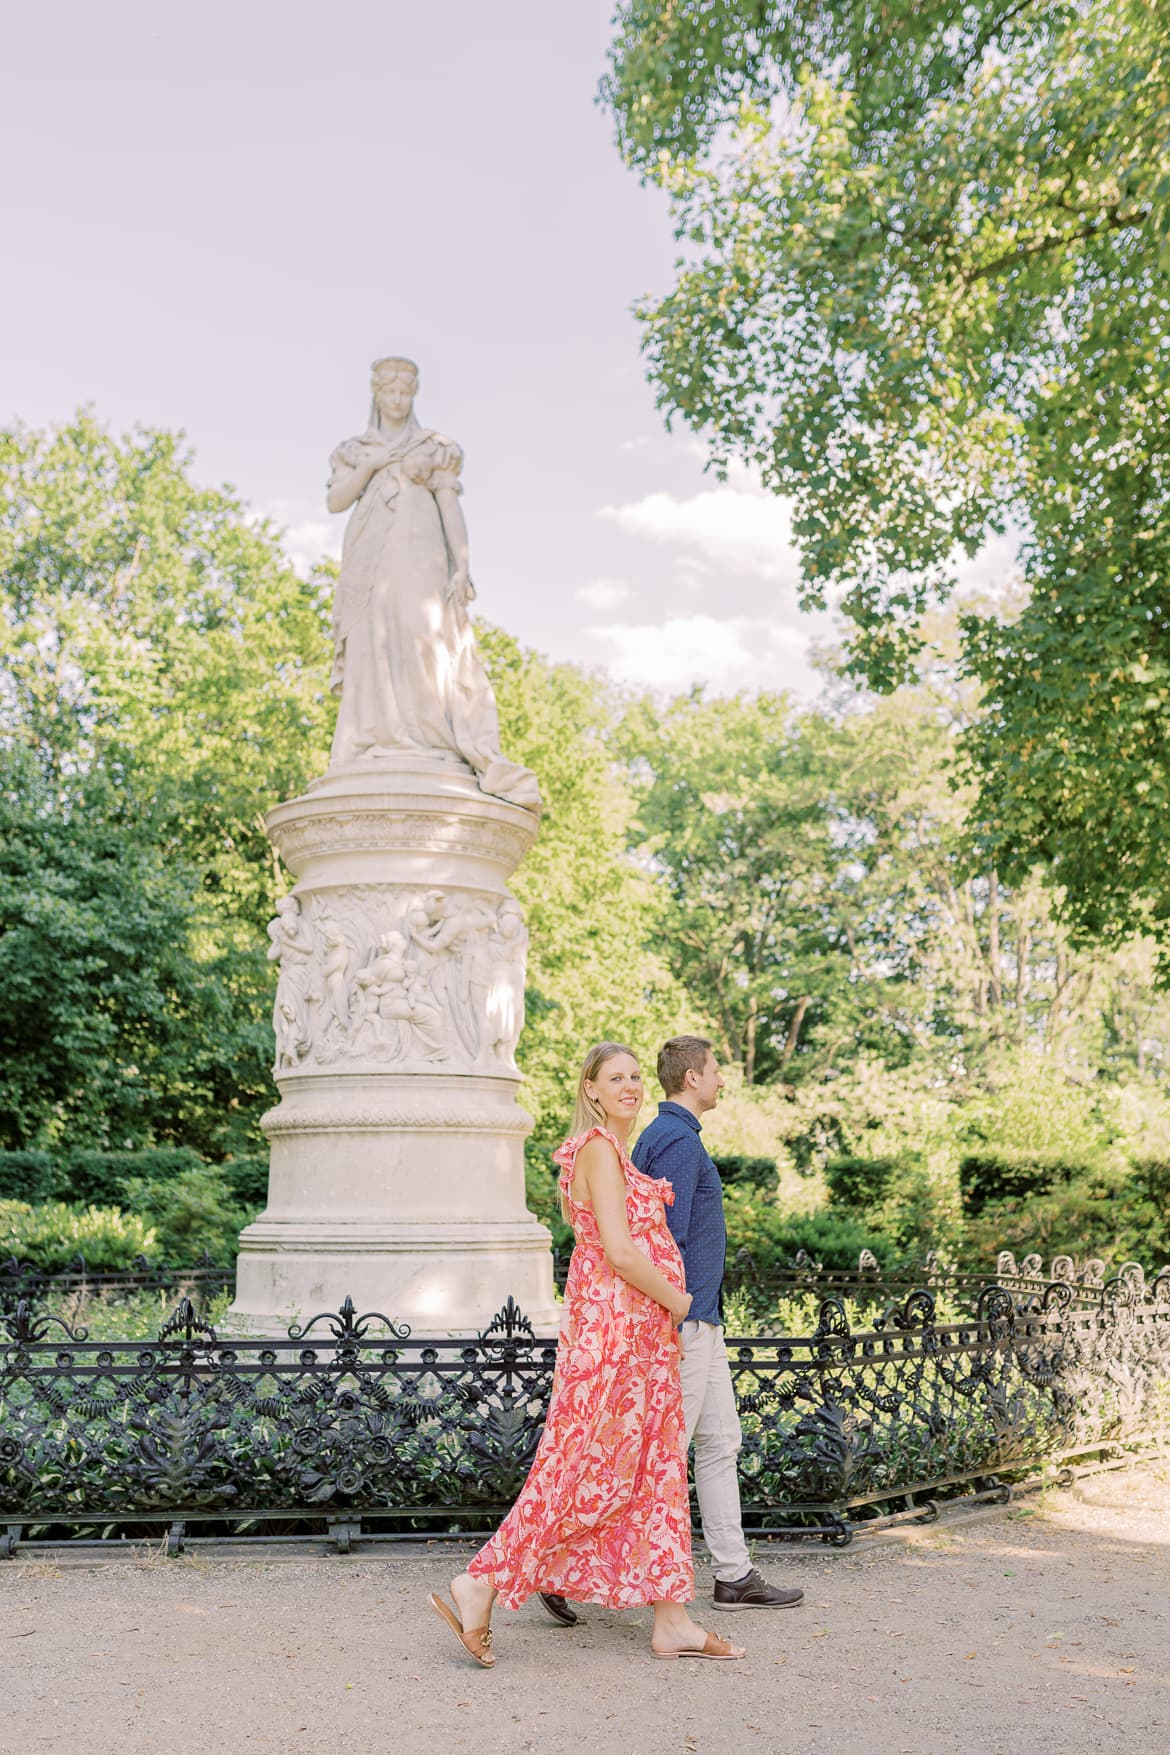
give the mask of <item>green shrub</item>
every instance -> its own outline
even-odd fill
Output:
[[[713,1154],[713,1160],[724,1186],[734,1183],[741,1186],[749,1185],[764,1188],[774,1187],[777,1175],[777,1162],[775,1158],[739,1153]]]
[[[58,1198],[77,1203],[123,1204],[124,1188],[129,1179],[164,1182],[186,1171],[201,1168],[203,1161],[197,1151],[184,1147],[157,1147],[131,1150],[74,1149],[60,1153],[57,1161],[55,1194]]]
[[[1159,1253],[1164,1256],[1170,1253],[1170,1161],[1159,1158],[1142,1158],[1133,1165],[1132,1178],[1134,1187],[1152,1209]]]
[[[828,1207],[807,1215],[784,1214],[775,1202],[734,1186],[726,1191],[725,1204],[728,1232],[728,1262],[732,1265],[739,1250],[748,1250],[758,1270],[787,1266],[801,1248],[827,1268],[856,1268],[861,1249],[872,1248],[884,1268],[892,1265],[889,1242],[858,1216]]]
[[[1062,1157],[1039,1153],[1006,1149],[988,1150],[965,1154],[959,1162],[959,1179],[964,1211],[970,1214],[978,1213],[989,1204],[1009,1200],[1022,1201],[1038,1194],[1047,1194],[1059,1185],[1069,1183],[1087,1169],[1083,1162],[1072,1162]]]
[[[260,1209],[266,1204],[268,1193],[269,1157],[265,1154],[235,1156],[215,1166],[229,1188],[233,1200],[242,1207]]]
[[[841,1207],[869,1208],[884,1198],[903,1161],[894,1157],[867,1157],[841,1154],[830,1157],[825,1163],[824,1174],[833,1202]]]
[[[29,1150],[0,1152],[0,1200],[35,1202],[49,1199],[55,1193],[55,1170],[52,1156],[48,1152]]]
[[[1125,1260],[1137,1260],[1149,1270],[1160,1266],[1170,1253],[1165,1209],[1151,1198],[1139,1175],[1112,1167],[1077,1174],[1046,1191],[1033,1193],[1029,1199],[1009,1198],[988,1203],[965,1221],[966,1249],[973,1259],[992,1260],[997,1249],[1007,1248],[1018,1254],[1038,1251],[1048,1263],[1053,1255],[1096,1256],[1115,1267]]]
[[[159,1253],[169,1262],[181,1266],[194,1264],[206,1251],[217,1263],[228,1265],[237,1255],[239,1233],[253,1214],[235,1204],[225,1178],[216,1170],[202,1166],[182,1171],[163,1182],[131,1177],[124,1185],[126,1204],[131,1213],[150,1223],[157,1238]]]
[[[106,1272],[129,1268],[139,1254],[158,1254],[156,1231],[141,1216],[93,1206],[81,1209],[56,1200],[35,1207],[22,1201],[0,1201],[0,1256],[18,1256],[49,1272],[63,1270],[80,1254],[93,1272]]]

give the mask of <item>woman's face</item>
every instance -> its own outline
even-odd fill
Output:
[[[408,419],[411,410],[415,386],[412,378],[402,375],[381,382],[376,386],[375,395],[379,412],[389,425],[400,426]]]
[[[642,1075],[639,1065],[632,1055],[621,1053],[603,1062],[595,1080],[586,1081],[585,1088],[587,1094],[598,1103],[608,1120],[632,1121],[640,1110],[644,1097]]]

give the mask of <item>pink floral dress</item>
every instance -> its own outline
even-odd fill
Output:
[[[666,1223],[664,1206],[675,1198],[669,1183],[639,1173],[609,1130],[596,1127],[578,1138],[569,1138],[554,1156],[577,1236],[565,1287],[565,1308],[545,1429],[527,1480],[505,1521],[467,1569],[495,1586],[505,1607],[519,1607],[534,1591],[557,1592],[574,1601],[623,1608],[663,1601],[690,1602],[694,1593],[678,1334],[667,1310],[612,1271],[606,1260],[592,1208],[574,1201],[571,1191],[576,1155],[585,1142],[599,1134],[617,1148],[626,1180],[627,1221],[636,1246],[680,1289],[685,1285],[682,1260]]]

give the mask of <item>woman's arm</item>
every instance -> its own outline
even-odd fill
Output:
[[[435,490],[435,498],[451,562],[450,591],[458,602],[465,603],[471,600],[475,594],[469,577],[469,544],[467,530],[458,495],[453,487],[445,486]]]
[[[635,1244],[629,1230],[626,1209],[626,1182],[616,1151],[606,1140],[596,1137],[580,1149],[575,1164],[575,1178],[584,1175],[585,1195],[593,1209],[607,1260],[614,1272],[667,1309],[676,1323],[684,1321],[691,1305],[691,1295],[678,1290]]]
[[[358,461],[350,464],[339,453],[334,455],[327,493],[327,509],[336,514],[344,511],[358,499],[372,477],[389,459],[389,452],[384,448],[362,441]]]

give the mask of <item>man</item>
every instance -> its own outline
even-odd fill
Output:
[[[752,1566],[742,1529],[737,1462],[742,1436],[722,1327],[721,1292],[727,1250],[721,1179],[701,1140],[701,1116],[715,1108],[724,1083],[709,1040],[694,1036],[677,1036],[662,1045],[656,1069],[665,1098],[655,1119],[638,1138],[631,1155],[638,1170],[672,1183],[675,1199],[665,1212],[685,1265],[687,1290],[693,1295],[689,1319],[682,1326],[681,1378],[688,1445],[694,1441],[694,1470],[703,1536],[710,1553],[715,1577],[713,1604],[727,1610],[776,1608],[800,1603],[804,1591],[771,1586]],[[555,1619],[570,1625],[578,1619],[563,1597],[542,1593],[542,1601]]]
[[[701,1117],[715,1108],[724,1082],[709,1040],[695,1036],[679,1036],[665,1042],[658,1056],[657,1073],[664,1095],[658,1114],[638,1139],[631,1154],[637,1169],[672,1183],[675,1199],[666,1209],[667,1222],[682,1254],[692,1306],[681,1331],[683,1351],[681,1374],[688,1445],[694,1443],[694,1472],[703,1536],[713,1561],[715,1607],[731,1610],[793,1606],[803,1598],[802,1590],[773,1587],[752,1566],[743,1534],[737,1467],[742,1436],[723,1333],[721,1299],[726,1251],[726,1228],[721,1180],[701,1140]]]

